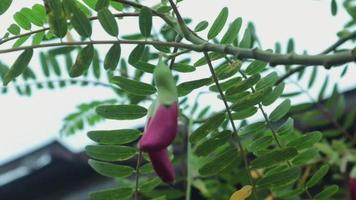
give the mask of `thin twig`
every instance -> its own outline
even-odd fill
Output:
[[[138,199],[139,195],[139,179],[140,165],[142,157],[142,152],[140,151],[137,159],[136,170],[135,186],[135,200],[138,200],[139,198]]]
[[[236,127],[234,122],[230,108],[225,98],[225,96],[222,90],[217,77],[216,75],[209,56],[208,53],[204,52],[204,55],[206,59],[211,73],[216,86],[220,94],[222,100],[225,106],[227,114],[233,130],[233,138],[236,139],[238,146],[239,151],[244,161],[244,165],[246,170],[248,173],[249,181],[251,185],[254,185],[250,172],[249,165],[248,161],[247,156],[244,150]],[[257,198],[257,196],[254,187],[253,188],[253,193],[255,197],[256,200]]]
[[[173,69],[173,64],[174,66],[176,56],[172,57],[172,58],[170,62],[169,69]],[[175,41],[175,42],[179,43],[182,39],[183,38],[179,36],[178,35]],[[172,54],[176,54],[178,50],[177,46],[176,48],[175,46],[174,49],[172,53]]]

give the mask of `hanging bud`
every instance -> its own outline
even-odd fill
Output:
[[[144,134],[139,142],[139,149],[145,152],[158,151],[164,149],[173,142],[176,136],[178,127],[178,106],[176,101],[172,105],[168,106],[160,104],[157,110],[154,115],[150,120],[150,122]]]
[[[174,104],[172,103],[177,102],[178,98],[178,94],[175,82],[172,75],[170,69],[166,65],[160,58],[158,65],[154,70],[154,79],[157,89],[158,93],[158,97],[160,104],[169,105]]]
[[[161,179],[163,181],[167,183],[171,183],[174,182],[175,178],[175,173],[174,168],[170,160],[169,159],[168,153],[166,149],[162,149],[162,150],[150,152],[148,154],[151,161],[153,167],[156,173]],[[156,101],[153,101],[150,107],[149,107],[147,119],[144,130],[144,135],[146,135],[147,130],[149,125],[150,125],[152,117],[157,109],[158,100],[154,100]]]
[[[174,168],[169,158],[168,151],[165,149],[163,149],[163,150],[151,152],[148,153],[150,159],[153,167],[156,173],[161,179],[163,182],[168,183],[173,183],[175,179],[175,173]]]

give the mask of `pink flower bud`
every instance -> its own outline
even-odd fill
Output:
[[[176,136],[178,129],[178,106],[176,101],[172,105],[168,106],[161,104],[158,108],[153,117],[150,119],[147,130],[145,132],[139,143],[139,150],[146,152],[158,151],[164,149],[173,142]]]
[[[175,173],[174,168],[169,158],[169,157],[168,153],[166,149],[162,149],[162,150],[148,153],[150,159],[152,163],[152,165],[156,173],[161,179],[163,182],[168,183],[173,183],[175,179]]]
[[[349,185],[350,200],[356,200],[356,178],[351,177],[349,178],[348,187]]]

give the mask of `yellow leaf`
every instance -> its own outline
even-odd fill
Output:
[[[245,186],[239,190],[235,192],[234,192],[230,198],[230,200],[246,200],[246,198],[248,198],[251,194],[252,190],[252,186],[251,185],[247,185]]]

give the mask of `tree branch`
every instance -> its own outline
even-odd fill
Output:
[[[334,51],[340,46],[349,40],[356,38],[356,31],[354,31],[347,36],[340,39],[329,47],[322,52],[320,53],[323,54],[327,54],[333,51]],[[301,71],[308,66],[304,65],[301,65],[291,70],[280,78],[279,79],[276,83],[275,85],[277,85],[282,82],[289,77],[294,74]]]
[[[60,46],[71,46],[93,44],[113,44],[117,43],[124,44],[134,44],[157,45],[187,49],[199,52],[203,52],[212,51],[218,53],[233,55],[237,56],[238,59],[254,59],[264,61],[269,63],[272,65],[287,65],[296,64],[315,65],[334,66],[343,64],[355,61],[356,57],[356,49],[351,50],[337,53],[329,55],[308,55],[286,54],[282,54],[274,53],[255,48],[253,49],[247,49],[243,48],[233,47],[229,45],[221,45],[208,43],[201,45],[172,42],[152,41],[126,40],[107,40],[103,41],[91,41],[69,42],[64,42],[25,46],[20,47],[0,50],[0,54],[18,51],[33,48],[40,48]]]

